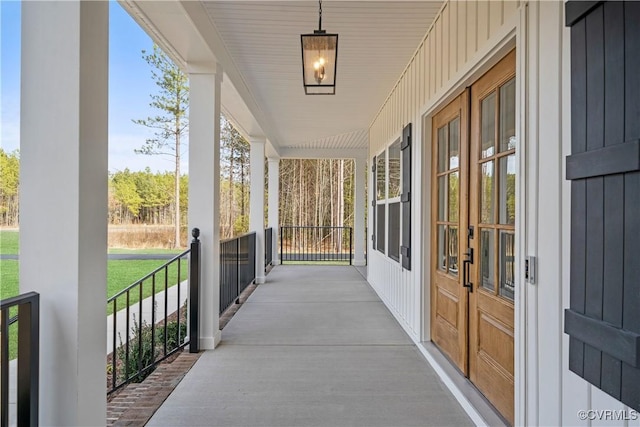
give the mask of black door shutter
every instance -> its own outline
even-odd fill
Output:
[[[372,165],[371,169],[372,173],[372,186],[371,184],[372,192],[371,190],[372,198],[372,221],[373,225],[372,230],[372,248],[375,249],[376,247],[376,225],[377,227],[376,220],[376,209],[377,191],[376,186],[377,182],[376,167],[377,163],[376,162],[377,158],[375,155],[372,160]]]
[[[402,267],[411,271],[411,137],[411,122],[403,128],[401,147],[402,154],[401,158],[402,164],[402,192],[401,196],[402,210],[402,234],[401,247]]]
[[[636,410],[640,410],[640,262],[638,258],[640,251],[640,2],[579,2],[569,1],[566,5],[566,20],[571,29],[571,81],[572,153],[566,160],[567,179],[571,180],[571,225],[570,308],[565,311],[565,332],[570,335],[569,368],[587,381]]]

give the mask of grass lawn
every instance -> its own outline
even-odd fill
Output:
[[[18,295],[18,261],[14,260],[0,260],[0,299],[6,299]],[[10,360],[14,359],[17,354],[17,323],[10,326],[9,335],[9,356]],[[10,309],[9,317],[14,317],[17,313],[17,308]]]
[[[336,261],[338,260],[332,261],[292,261],[286,260],[283,262],[281,262],[281,264],[288,265],[327,265],[342,266],[346,266],[350,265],[348,260],[344,261]]]
[[[107,266],[107,298],[112,296],[149,273],[166,262],[162,260],[109,260]],[[4,299],[19,295],[19,261],[13,260],[0,260],[0,299]],[[0,254],[18,254],[18,247],[19,235],[18,231],[1,230],[0,235]],[[110,253],[129,253],[178,254],[183,250],[153,249],[140,249],[136,250],[122,249],[109,250]],[[16,339],[17,325],[13,324],[10,331],[10,360],[16,357]],[[177,284],[177,263],[173,263],[168,270],[168,286]],[[165,273],[163,269],[156,277],[156,292],[164,290]],[[186,280],[188,272],[188,260],[181,260],[180,280]],[[143,298],[150,296],[152,291],[151,279],[143,284]],[[133,304],[139,300],[139,292],[136,287],[136,291],[131,293],[129,303]],[[118,309],[124,308],[125,297],[118,298]],[[112,307],[107,307],[107,314],[112,313]],[[12,309],[10,316],[16,315],[16,311]]]
[[[158,267],[162,266],[167,261],[159,260],[108,260],[107,283],[107,299],[148,274]],[[167,272],[168,284],[169,287],[175,285],[178,281],[177,261],[169,267]],[[156,281],[155,292],[164,291],[165,275],[164,269],[156,274]],[[188,275],[188,261],[184,259],[180,261],[180,281],[186,280]],[[152,293],[152,281],[150,277],[143,284],[143,298],[149,297]],[[139,288],[137,287],[130,292],[130,298],[129,303],[132,304],[139,301]],[[126,303],[126,296],[118,297],[117,306],[118,309],[124,308]],[[107,306],[107,313],[112,315],[113,311],[112,303]]]
[[[19,231],[0,230],[0,254],[18,254],[19,236]]]
[[[108,250],[108,254],[176,254],[176,255],[182,252],[187,249],[158,249],[154,248],[146,249],[130,249],[116,248],[112,248]]]

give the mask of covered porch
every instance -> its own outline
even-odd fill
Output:
[[[306,96],[302,81],[300,36],[318,29],[318,1],[150,1],[120,0],[120,4],[190,78],[188,228],[200,228],[202,252],[199,333],[191,337],[206,352],[150,424],[359,425],[499,424],[524,425],[606,425],[613,413],[630,426],[640,423],[640,334],[637,250],[638,221],[640,85],[637,72],[640,8],[636,2],[522,1],[324,1],[323,29],[340,35],[335,96]],[[105,421],[104,367],[108,144],[108,5],[101,1],[22,2],[20,233],[20,292],[40,292],[41,339],[40,420],[43,425],[99,425]],[[366,264],[367,281],[353,268],[279,266],[264,275],[265,227],[279,228],[280,159],[354,158],[354,266]],[[251,145],[250,231],[255,232],[255,294],[224,331],[220,332],[220,116],[222,111]],[[610,337],[623,337],[630,347],[608,345]],[[586,161],[569,173],[573,154]],[[602,178],[618,182],[605,193]],[[277,237],[270,248],[277,254]]]
[[[365,266],[366,178],[370,125],[443,3],[435,2],[401,4],[347,2],[325,3],[324,25],[346,37],[341,47],[339,81],[342,88],[335,96],[306,97],[300,78],[299,35],[317,28],[318,2],[264,2],[260,7],[250,2],[144,2],[124,1],[120,4],[189,77],[189,184],[188,229],[199,228],[201,241],[199,335],[190,337],[203,350],[214,350],[222,340],[218,316],[220,301],[220,116],[222,111],[251,145],[250,231],[255,232],[256,284],[264,283],[265,226],[279,229],[279,163],[281,159],[355,159],[353,265]],[[24,3],[22,7],[21,104],[21,193],[20,274],[21,292],[34,290],[41,295],[41,350],[49,356],[40,360],[40,421],[45,424],[90,425],[103,423],[105,415],[104,378],[105,334],[104,330],[107,186],[104,181],[108,174],[108,89],[109,13],[107,2]],[[379,61],[374,79],[362,78],[361,67],[372,56],[362,46],[374,42]],[[61,177],[62,194],[38,177],[48,174]],[[273,238],[272,251],[278,253],[278,240]],[[51,100],[59,100],[59,108],[51,109]],[[396,23],[418,16],[403,26]],[[50,211],[41,208],[49,205],[58,207]],[[55,393],[61,388],[69,391],[63,395]]]

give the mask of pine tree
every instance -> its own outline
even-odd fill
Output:
[[[158,46],[154,45],[152,54],[142,50],[143,59],[151,66],[152,78],[159,89],[159,93],[150,95],[151,99],[150,106],[158,111],[158,114],[144,119],[132,120],[136,123],[155,130],[154,137],[146,140],[145,144],[139,149],[135,149],[135,153],[150,155],[166,155],[171,157],[175,164],[174,177],[174,218],[175,234],[174,247],[178,247],[180,243],[180,168],[182,139],[188,131],[187,111],[189,95],[188,78]]]

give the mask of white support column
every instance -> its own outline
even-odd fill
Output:
[[[189,75],[190,86],[189,131],[189,200],[188,217],[189,229],[199,228],[201,244],[201,277],[199,326],[200,330],[199,345],[201,349],[214,349],[220,341],[221,335],[219,328],[220,274],[219,260],[220,256],[220,233],[219,226],[220,192],[220,106],[222,70],[219,65],[212,70],[190,70]]]
[[[264,244],[264,213],[265,199],[264,174],[265,149],[266,139],[263,137],[250,137],[250,211],[249,230],[256,232],[256,277],[255,282],[259,284],[264,283],[265,279]]]
[[[273,257],[273,264],[274,266],[279,264],[279,246],[278,242],[279,232],[279,168],[280,158],[268,158],[268,226],[273,229],[272,251]]]
[[[39,421],[40,425],[104,425],[106,421],[105,368],[106,342],[105,310],[106,306],[108,135],[108,2],[22,2],[21,86],[20,259],[20,292],[35,291],[40,293],[40,398]]]
[[[358,266],[362,266],[366,265],[365,254],[365,223],[366,201],[365,187],[366,177],[366,159],[362,158],[355,158],[355,184],[354,207],[354,258],[353,265]]]

